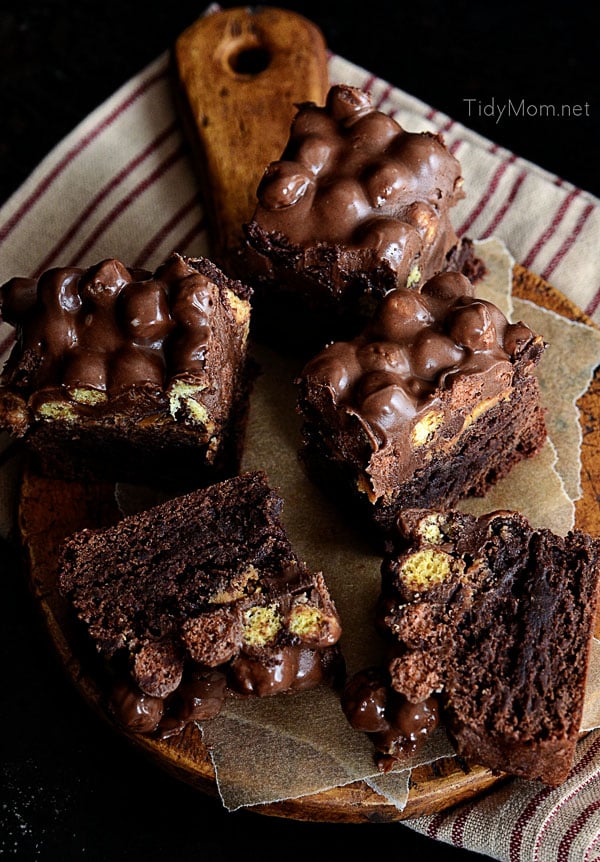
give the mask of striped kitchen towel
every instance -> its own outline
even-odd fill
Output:
[[[35,275],[54,265],[91,265],[106,257],[117,257],[133,266],[154,269],[173,249],[188,255],[208,254],[205,220],[195,175],[172,101],[166,52],[116,92],[55,148],[0,210],[0,282],[16,275]],[[464,168],[466,196],[453,213],[459,232],[476,239],[496,235],[506,243],[516,260],[544,277],[600,323],[600,259],[595,250],[600,234],[600,200],[501,148],[407,94],[337,56],[329,56],[330,82],[344,82],[368,89],[378,107],[394,116],[406,129],[439,131]],[[434,838],[511,862],[530,860],[600,860],[600,732],[592,733],[582,745],[569,781],[554,791],[517,780],[451,811],[403,822]],[[0,326],[0,361],[4,360],[13,340],[13,330],[3,322]]]
[[[576,760],[567,781],[558,788],[552,789],[533,782],[515,780],[492,792],[450,810],[403,822],[429,837],[506,862],[598,862],[600,858],[600,731],[595,731],[578,745]]]

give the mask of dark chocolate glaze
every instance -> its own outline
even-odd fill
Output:
[[[177,687],[164,696],[150,695],[140,689],[131,677],[125,677],[114,683],[109,694],[109,708],[119,724],[129,732],[169,738],[182,732],[189,723],[210,720],[219,714],[228,695],[234,695],[265,697],[305,690],[325,682],[335,682],[336,674],[341,668],[341,659],[338,655],[333,662],[321,651],[300,646],[285,646],[269,657],[250,656],[242,651],[229,665],[218,668],[193,666],[185,671]]]
[[[231,687],[241,694],[250,694],[265,697],[288,691],[298,691],[314,687],[326,679],[325,669],[320,652],[317,650],[286,646],[267,659],[254,657],[242,651],[231,663],[229,669],[229,678]]]
[[[128,731],[148,735],[156,734],[163,738],[169,737],[181,732],[189,722],[211,719],[220,712],[227,693],[225,674],[217,670],[196,668],[190,671],[174,694],[169,697],[151,696],[140,690],[130,678],[123,678],[114,684],[109,694],[109,707],[117,722]]]
[[[543,341],[523,323],[510,324],[501,310],[491,303],[473,296],[473,287],[466,277],[456,272],[444,272],[430,279],[419,292],[405,288],[397,288],[386,295],[373,319],[354,340],[331,343],[307,363],[298,379],[300,408],[309,426],[312,422],[328,435],[329,445],[339,452],[352,453],[359,462],[393,447],[396,467],[409,469],[421,447],[441,428],[446,436],[456,435],[470,419],[469,412],[480,404],[499,397],[511,388],[515,363],[531,349],[531,361],[523,363],[522,374],[532,369],[543,349]],[[376,496],[384,492],[374,487]]]
[[[58,268],[47,271],[38,279],[13,278],[0,289],[2,315],[6,321],[17,327],[20,339],[4,370],[1,382],[26,394],[52,387],[61,387],[66,395],[70,389],[87,388],[114,395],[130,387],[144,385],[164,389],[174,377],[194,378],[202,375],[220,285],[226,285],[241,299],[248,299],[251,291],[239,282],[229,281],[208,261],[173,255],[153,274],[130,269],[115,259],[106,260],[87,270],[75,268]]]
[[[448,218],[448,210],[463,196],[460,164],[447,149],[439,135],[407,132],[391,117],[373,108],[369,95],[359,89],[345,85],[336,85],[330,90],[324,107],[309,103],[301,105],[293,122],[289,141],[280,159],[268,166],[257,192],[258,203],[249,232],[250,240],[258,246],[256,227],[282,245],[308,251],[314,246],[341,248],[360,257],[367,251],[371,267],[381,263],[395,274],[398,284],[405,284],[416,265],[419,278],[425,279],[443,268],[446,255],[458,242]]]
[[[193,671],[187,679],[180,686],[177,692],[177,701],[178,705],[176,713],[179,718],[185,721],[202,720],[210,719],[219,713],[226,694],[226,677],[223,672],[213,669]]]
[[[146,694],[125,679],[115,684],[110,694],[110,707],[116,719],[120,724],[133,732],[145,734],[153,733],[158,727],[164,715],[164,699]]]
[[[389,675],[383,667],[370,667],[356,673],[347,682],[342,694],[341,703],[345,716],[354,729],[369,734],[378,753],[378,763],[381,771],[387,771],[403,756],[407,756],[418,751],[439,722],[438,700],[432,696],[423,701],[414,703],[392,689]]]
[[[346,684],[341,697],[341,706],[350,724],[357,730],[368,733],[380,732],[388,730],[390,726],[386,711],[389,682],[381,668],[371,667],[354,674]]]

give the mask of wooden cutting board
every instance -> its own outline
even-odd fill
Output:
[[[234,9],[202,19],[179,38],[174,54],[186,100],[185,110],[201,154],[200,163],[210,166],[202,180],[212,205],[212,239],[215,258],[223,256],[239,241],[240,227],[252,209],[253,194],[264,165],[278,156],[288,135],[291,113],[284,116],[279,123],[271,122],[285,105],[309,99],[322,103],[327,88],[324,41],[313,25],[296,15],[274,9]],[[63,538],[82,527],[103,527],[119,519],[112,485],[87,486],[45,478],[25,469],[20,489],[19,524],[33,593],[43,613],[54,645],[75,683],[91,706],[106,718],[103,694],[86,650],[57,590],[56,557]],[[481,793],[502,780],[481,767],[469,767],[457,757],[413,770],[407,807],[402,812],[362,782],[259,808],[262,814],[306,820],[355,823],[393,821],[438,811]],[[214,772],[199,731],[190,724],[182,736],[164,741],[122,732],[160,766],[206,793],[217,794]],[[579,403],[583,439],[582,454],[583,496],[576,506],[577,526],[600,536],[600,507],[592,479],[600,465],[600,377],[598,373]],[[518,265],[514,269],[513,295],[531,300],[569,318],[590,323],[584,314],[551,286]]]
[[[32,592],[43,613],[52,641],[74,682],[91,706],[110,722],[111,718],[105,710],[103,692],[87,659],[87,651],[57,589],[56,557],[61,543],[67,535],[84,527],[104,527],[120,518],[112,485],[87,486],[42,477],[25,469],[20,488],[19,529],[26,556]],[[296,799],[259,807],[260,813],[304,820],[339,822],[378,822],[399,820],[441,810],[483,792],[501,780],[481,767],[468,768],[458,757],[413,770],[407,807],[402,812],[361,782]],[[213,768],[198,730],[189,725],[182,737],[163,741],[118,731],[128,736],[132,743],[146,752],[157,764],[206,793],[217,794]],[[576,526],[600,536],[600,506],[594,482],[600,468],[600,372],[597,372],[588,390],[579,401],[580,419],[583,437],[581,475],[584,495],[576,504]],[[589,322],[584,314],[552,287],[520,266],[514,269],[513,294],[581,322]]]
[[[243,223],[249,220],[256,202],[255,192],[266,166],[280,156],[289,135],[290,125],[298,103],[310,100],[323,105],[328,88],[327,53],[323,36],[315,25],[300,15],[275,8],[244,8],[221,11],[200,19],[178,38],[174,50],[177,103],[192,148],[203,193],[203,206],[208,209],[207,225],[213,259],[223,264],[231,251],[241,244]]]

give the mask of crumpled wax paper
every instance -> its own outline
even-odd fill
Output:
[[[385,776],[375,768],[372,745],[367,736],[352,729],[346,721],[336,693],[324,686],[308,692],[259,700],[230,699],[220,716],[202,725],[203,738],[211,752],[221,799],[228,810],[302,796],[361,779],[402,810],[406,804],[412,767],[454,754],[443,729],[438,728],[419,753]],[[373,629],[373,612],[380,585],[380,558],[347,522],[333,504],[308,478],[298,458],[300,418],[295,409],[297,393],[293,381],[301,367],[264,347],[255,345],[254,352],[261,369],[252,398],[243,469],[263,469],[284,498],[283,520],[297,554],[316,570],[322,570],[344,624],[341,642],[349,674],[378,661],[382,647]],[[519,509],[535,524],[564,535],[574,524],[574,501],[580,493],[579,477],[581,436],[576,401],[588,387],[600,354],[600,333],[582,324],[573,324],[558,315],[511,298],[513,258],[501,242],[493,239],[477,244],[489,272],[476,291],[502,308],[513,320],[522,319],[543,335],[550,346],[541,360],[539,375],[548,416],[549,440],[540,455],[521,463],[488,497],[463,504],[465,508],[484,513],[496,508]],[[600,725],[600,698],[588,694],[583,726],[587,729]],[[592,691],[600,690],[600,642],[594,642],[589,678]]]

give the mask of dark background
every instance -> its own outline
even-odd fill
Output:
[[[600,195],[599,120],[597,73],[599,42],[593,4],[566,3],[554,12],[552,3],[499,2],[494,3],[428,0],[422,3],[338,0],[310,0],[276,4],[301,12],[321,27],[329,48],[518,154],[588,191]],[[0,201],[9,195],[56,142],[121,84],[172,44],[178,34],[198,17],[206,5],[200,0],[166,0],[162,2],[99,0],[2,0],[0,7]],[[469,116],[467,98],[489,103],[492,98],[500,103],[524,101],[528,104],[589,104],[589,116],[569,119],[522,117],[496,119],[477,115],[475,101]],[[244,4],[223,2],[224,7]]]
[[[273,859],[355,858],[359,853],[400,859],[420,853],[443,862],[474,862],[481,857],[426,840],[399,824],[334,825],[286,821],[248,812],[227,814],[218,802],[167,776],[131,749],[87,709],[59,669],[10,548],[0,546],[0,627],[2,675],[0,791],[0,854],[20,859],[170,860],[259,858],[263,862]],[[598,36],[590,14],[576,4],[563,4],[559,14],[549,4],[499,3],[408,3],[368,0],[364,3],[309,1],[277,4],[303,13],[321,27],[329,48],[529,160],[594,194],[600,194],[597,80]],[[146,2],[1,0],[0,9],[0,205],[59,140],[132,75],[172,45],[178,34],[202,14],[204,3],[176,0],[155,4]],[[508,101],[532,104],[589,104],[588,116],[568,119],[520,117],[500,121],[468,112],[466,99]]]

